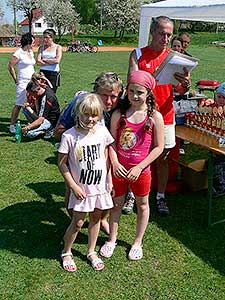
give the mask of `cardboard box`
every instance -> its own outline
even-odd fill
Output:
[[[207,160],[203,159],[199,160],[196,160],[190,163],[186,164],[182,163],[181,166],[182,182],[192,191],[198,191],[209,188],[208,187],[208,177]]]

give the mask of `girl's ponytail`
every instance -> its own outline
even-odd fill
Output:
[[[120,101],[119,108],[121,116],[119,124],[119,128],[124,128],[126,125],[126,112],[130,106],[130,101],[129,103],[128,97],[126,94],[124,98],[121,102]]]
[[[152,91],[149,91],[146,101],[147,107],[147,113],[148,119],[145,124],[144,129],[149,132],[151,129],[151,118],[156,105],[155,104],[155,99],[153,94]]]

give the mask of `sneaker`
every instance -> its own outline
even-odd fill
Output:
[[[132,213],[134,205],[135,199],[134,194],[132,192],[128,192],[126,196],[125,203],[122,209],[122,211],[126,214],[128,214]]]
[[[161,199],[157,199],[157,204],[158,212],[161,216],[165,216],[169,215],[169,209],[167,205],[166,199],[164,198],[159,198]]]
[[[15,134],[16,133],[16,129],[15,125],[11,124],[9,128],[10,133]]]
[[[49,130],[48,129],[45,133],[45,134],[43,138],[46,139],[50,139],[53,135],[53,129]]]

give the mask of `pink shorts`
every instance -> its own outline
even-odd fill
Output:
[[[137,196],[142,197],[147,195],[150,193],[151,181],[151,172],[144,172],[146,173],[142,173],[136,181],[130,181],[124,178],[118,178],[113,175],[112,176],[113,184],[115,192],[115,197],[118,197],[126,194],[129,186],[130,188],[136,197]]]

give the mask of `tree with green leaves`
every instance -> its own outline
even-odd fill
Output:
[[[100,2],[100,0],[71,0],[71,2],[74,6],[77,12],[79,12],[81,19],[81,23],[84,24],[95,24],[93,23],[99,20],[99,13],[97,8],[96,3]]]

